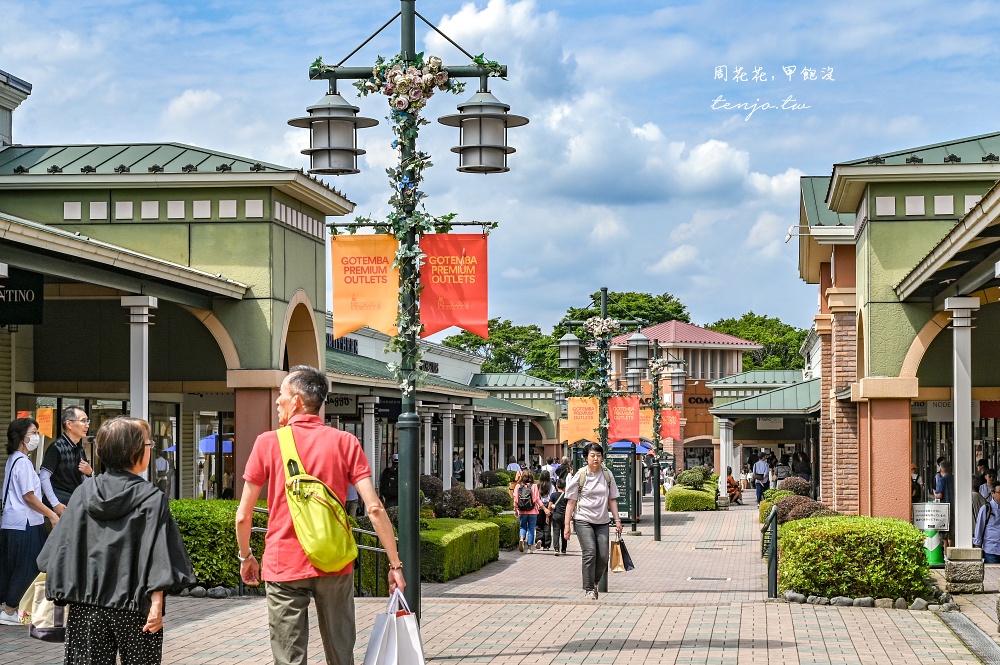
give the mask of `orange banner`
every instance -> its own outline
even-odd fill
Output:
[[[597,397],[571,397],[567,399],[568,406],[565,432],[566,436],[564,440],[571,444],[582,439],[596,442],[599,438],[597,431],[599,424],[599,406]]]
[[[487,238],[480,234],[432,234],[423,236],[420,242],[421,250],[425,256],[421,269],[420,278],[422,289],[420,301],[420,316],[424,329],[422,336],[428,336],[452,326],[456,326],[484,338],[488,338],[488,301]]]
[[[676,441],[680,440],[680,410],[668,409],[663,409],[661,412],[661,439],[665,439],[670,438]]]
[[[391,235],[368,235],[364,236],[336,236],[331,238],[333,306],[333,335],[337,338],[366,326],[393,336],[397,334],[396,323],[398,308],[399,279],[398,270],[392,267],[399,242]]]
[[[639,420],[640,436],[653,441],[654,425],[653,410],[646,408],[640,408]]]
[[[37,415],[35,419],[38,423],[38,433],[47,438],[51,439],[55,437],[54,409],[50,407],[40,407],[37,411]]]
[[[609,442],[624,440],[634,441],[638,443],[640,431],[640,404],[638,396],[626,396],[624,397],[613,397],[608,400],[609,424]]]

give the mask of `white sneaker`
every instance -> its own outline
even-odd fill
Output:
[[[22,626],[21,622],[20,622],[16,613],[12,614],[8,614],[0,609],[0,625],[7,625]]]
[[[595,591],[591,590],[590,590],[586,592],[586,596],[587,600],[595,600],[597,599]]]

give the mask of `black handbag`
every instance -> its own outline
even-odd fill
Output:
[[[631,557],[621,536],[621,533],[618,533],[618,544],[620,549],[622,562],[626,571],[634,570],[634,565]]]

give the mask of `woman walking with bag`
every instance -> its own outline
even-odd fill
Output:
[[[536,548],[540,545],[544,552],[549,550],[552,544],[551,525],[550,514],[551,516],[551,496],[554,492],[554,489],[549,471],[543,470],[540,475],[538,485],[539,495],[541,499],[542,507],[538,514],[537,525]]]
[[[169,512],[169,499],[142,476],[150,462],[150,427],[144,420],[119,416],[103,424],[96,436],[96,453],[105,471],[78,487],[62,516],[62,524],[52,532],[38,558],[39,568],[46,571],[46,596],[70,607],[66,627],[65,664],[74,665],[114,663],[117,652],[123,665],[148,665],[161,663],[163,634],[164,593],[195,584],[196,579],[177,526]]]
[[[36,559],[47,538],[43,518],[48,517],[54,526],[60,518],[41,502],[41,483],[29,456],[39,445],[38,423],[30,418],[18,418],[10,423],[7,433],[7,458],[2,491],[2,521],[0,525],[0,600],[3,606],[0,610],[0,625],[20,625],[16,609],[21,598],[38,573]]]
[[[520,530],[519,551],[524,552],[526,545],[529,553],[533,551],[535,543],[535,533],[537,520],[542,504],[538,487],[534,482],[534,478],[531,470],[522,470],[519,480],[514,489],[514,501],[515,513],[519,516]]]
[[[549,516],[551,524],[552,546],[555,556],[562,554],[566,554],[567,542],[568,539],[564,537],[566,500],[565,499],[565,490],[566,484],[564,479],[560,478],[556,483],[556,491],[552,496],[550,502],[550,514]]]

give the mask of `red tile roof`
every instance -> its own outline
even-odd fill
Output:
[[[762,348],[759,344],[737,337],[704,328],[688,323],[676,320],[672,320],[642,329],[642,333],[651,340],[658,340],[661,346],[707,346],[718,347],[723,346],[743,348],[748,350]],[[612,345],[625,345],[632,332],[615,336],[612,341]]]

